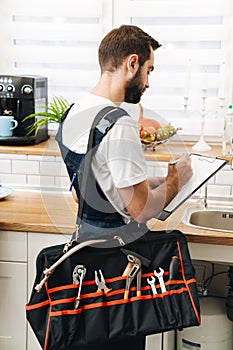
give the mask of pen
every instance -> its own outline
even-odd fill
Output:
[[[169,164],[170,165],[176,165],[177,161],[178,163],[178,158],[177,160],[170,161]]]
[[[74,173],[72,179],[69,189],[69,191],[71,191],[76,177],[77,175],[77,173]]]

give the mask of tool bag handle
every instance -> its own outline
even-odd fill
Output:
[[[65,251],[66,250],[63,250],[64,254],[53,264],[48,268],[46,268],[43,272],[44,276],[45,276],[40,282],[40,283],[35,286],[35,290],[38,292],[40,292],[42,288],[45,283],[53,273],[58,266],[70,256],[74,254],[76,252],[88,246],[93,246],[96,244],[102,243],[106,242],[106,240],[102,240],[98,239],[100,240],[91,240],[80,243],[76,245],[69,250]]]

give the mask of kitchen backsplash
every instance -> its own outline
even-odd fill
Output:
[[[60,156],[44,156],[0,153],[0,183],[4,186],[9,186],[16,189],[19,188],[24,188],[41,190],[68,191],[69,185],[69,180],[65,166]],[[229,165],[227,165],[210,180],[208,184],[208,196],[224,198],[229,199],[229,198],[233,199],[233,171]],[[148,176],[162,176],[166,174],[167,168],[167,163],[163,162],[147,161],[147,167]]]

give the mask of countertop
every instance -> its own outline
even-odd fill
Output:
[[[11,195],[0,201],[0,230],[33,232],[52,233],[72,234],[75,229],[77,206],[73,200],[72,195],[68,193],[62,193],[27,191],[14,191]],[[186,235],[188,242],[199,243],[223,245],[233,245],[233,233],[215,231],[200,229],[188,226],[181,222],[184,211],[191,203],[188,202],[184,204],[164,222],[153,219],[148,223],[150,229],[155,230],[168,230],[177,229],[181,231]]]
[[[60,155],[60,151],[57,142],[56,142],[54,137],[52,136],[53,137],[49,137],[49,139],[45,141],[35,145],[21,146],[6,146],[0,145],[0,153],[19,154],[39,155],[44,156],[42,155],[49,156],[58,156]]]
[[[171,140],[166,143],[158,145],[155,151],[151,150],[144,150],[145,159],[151,161],[169,161],[172,157],[181,155],[186,152],[190,153],[191,152],[196,153],[192,151],[192,145],[194,144],[185,143],[181,141],[177,142]],[[60,156],[60,151],[56,141],[52,135],[48,140],[40,143],[36,145],[24,146],[0,146],[0,153],[19,154],[39,155],[52,156]],[[221,153],[221,147],[218,145],[211,145],[211,150],[207,152],[199,152],[197,153],[216,157],[226,158],[229,162],[232,159],[229,157],[223,157]]]
[[[75,203],[71,194],[56,193],[50,192],[28,191],[23,191],[13,191],[13,193],[0,201],[0,230],[25,231],[52,233],[66,233],[70,234],[74,232],[75,226],[77,207],[76,203]]]

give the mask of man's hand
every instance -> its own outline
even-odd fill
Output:
[[[193,171],[191,165],[191,160],[188,154],[186,154],[179,158],[174,161],[174,164],[170,163],[169,162],[168,168],[168,172],[166,180],[167,182],[172,184],[172,186],[175,186],[175,190],[178,192],[189,180],[192,176],[193,175]]]

